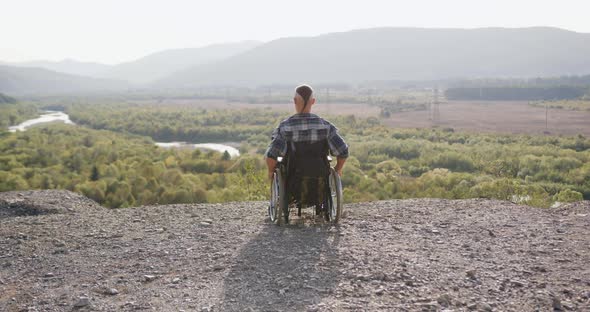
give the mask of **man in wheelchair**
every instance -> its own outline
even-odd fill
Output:
[[[272,134],[272,140],[266,152],[266,161],[268,168],[268,175],[271,182],[271,202],[269,208],[269,215],[272,222],[281,222],[281,214],[286,224],[289,219],[289,207],[292,203],[298,209],[298,215],[301,216],[301,208],[314,206],[316,210],[316,215],[323,215],[325,219],[337,222],[341,212],[342,200],[340,178],[344,164],[348,155],[348,146],[339,134],[337,128],[327,121],[310,112],[315,102],[312,88],[307,85],[301,85],[295,89],[294,102],[296,113],[289,118],[282,121]],[[337,158],[335,168],[330,167],[329,154]]]

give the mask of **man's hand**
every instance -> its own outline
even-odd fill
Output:
[[[268,170],[268,177],[269,181],[272,181],[273,175],[274,172],[277,164],[277,160],[269,157],[267,157],[266,160],[266,162]]]
[[[334,169],[338,174],[341,178],[342,176],[342,170],[344,166],[344,164],[346,160],[346,158],[337,158],[337,163]]]

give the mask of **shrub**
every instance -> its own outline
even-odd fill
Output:
[[[446,168],[452,171],[457,172],[472,172],[475,167],[471,159],[457,152],[454,151],[450,152],[445,152],[436,156],[430,164],[431,168]]]
[[[583,199],[582,193],[568,189],[565,189],[554,196],[554,200],[560,202],[569,202],[582,201]]]

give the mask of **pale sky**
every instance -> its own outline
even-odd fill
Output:
[[[326,33],[376,27],[408,27],[461,28],[550,26],[590,34],[590,0],[389,0],[364,0],[360,1],[334,0],[302,0],[292,1],[270,0],[215,0],[209,1],[191,0],[0,0],[0,61],[14,62],[41,59],[56,61],[66,58],[111,64],[134,60],[153,52],[175,48],[203,47],[209,44],[247,40],[269,41],[283,37],[302,36],[314,36]]]

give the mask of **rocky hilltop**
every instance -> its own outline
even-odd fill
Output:
[[[0,311],[343,311],[590,311],[590,202],[581,202],[554,209],[538,209],[502,201],[425,199],[397,200],[344,205],[347,215],[338,226],[325,225],[308,218],[289,226],[275,226],[266,220],[266,202],[154,206],[122,209],[106,209],[79,195],[65,191],[0,192]]]

